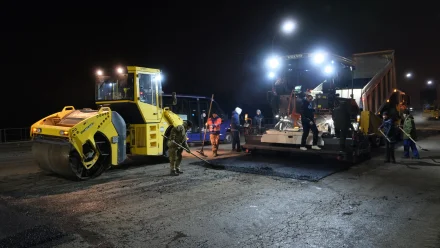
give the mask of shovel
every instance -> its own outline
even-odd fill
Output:
[[[387,139],[387,141],[391,143],[390,139],[384,134],[382,130],[379,129],[380,133]]]
[[[418,143],[413,140],[409,134],[404,131],[400,126],[399,128],[403,133],[409,137],[409,139],[413,141],[421,150],[426,151],[430,151],[427,149],[425,149],[421,147]]]
[[[172,140],[168,137],[164,135],[161,135],[172,142],[189,153],[197,158],[202,161],[206,163],[204,164],[211,168],[224,169],[224,166],[216,165],[215,165],[204,159],[200,157],[188,150],[184,147],[173,140]]]
[[[207,157],[204,153],[204,145],[206,137],[207,127],[208,126],[205,126],[203,139],[202,143],[202,147],[200,151],[196,151],[202,155],[202,156]],[[212,94],[210,105],[208,112],[207,120],[208,118],[209,120],[211,111],[212,105],[212,103],[214,99],[212,98],[214,98],[214,94]]]

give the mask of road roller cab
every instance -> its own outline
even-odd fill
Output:
[[[67,106],[61,111],[46,117],[34,124],[31,128],[31,135],[33,139],[33,154],[36,161],[43,170],[56,173],[66,177],[78,179],[85,179],[98,176],[109,167],[118,165],[126,160],[127,154],[138,155],[150,155],[157,156],[166,154],[166,143],[162,135],[170,132],[171,127],[182,124],[183,120],[169,110],[162,108],[162,91],[160,70],[133,66],[124,67],[119,67],[112,73],[106,73],[103,69],[96,71],[95,93],[98,109],[76,109],[72,106]]]

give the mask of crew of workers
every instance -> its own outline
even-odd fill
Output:
[[[386,152],[385,163],[396,163],[395,154],[394,152],[396,140],[397,128],[401,129],[403,133],[404,154],[403,158],[410,158],[410,149],[412,152],[412,158],[419,159],[419,153],[414,140],[417,139],[414,118],[406,108],[403,113],[403,124],[396,127],[394,118],[392,118],[388,112],[382,112],[383,122],[379,128],[386,140]],[[168,142],[170,163],[170,174],[176,176],[184,172],[180,168],[183,149],[189,153],[191,152],[187,142],[187,132],[192,126],[191,121],[184,121],[183,124],[172,128]],[[310,130],[313,132],[311,149],[315,150],[321,150],[317,143],[318,141],[318,131],[314,117],[315,111],[313,104],[313,96],[307,92],[302,102],[301,119],[303,130],[300,149],[307,150],[306,145]],[[335,101],[335,107],[332,113],[336,137],[340,139],[340,148],[342,152],[346,147],[346,139],[350,129],[353,129],[350,117],[349,107],[345,101]],[[206,124],[209,128],[212,151],[214,158],[218,156],[220,133],[220,128],[222,120],[217,113],[213,112],[211,117],[209,117]],[[232,151],[241,152],[240,137],[240,115],[243,109],[236,107],[232,114],[231,123]],[[264,118],[259,109],[253,119],[253,126],[258,130],[258,134],[261,134],[263,128]]]
[[[395,147],[397,130],[398,127],[403,133],[403,137],[404,153],[403,158],[411,158],[410,153],[410,149],[412,152],[412,158],[416,159],[420,159],[419,153],[415,143],[415,139],[417,139],[416,133],[416,129],[414,121],[414,117],[411,115],[409,110],[405,109],[403,112],[403,125],[399,125],[396,127],[395,123],[395,119],[390,116],[388,112],[382,112],[383,122],[379,129],[385,137],[386,141],[386,154],[385,163],[396,163],[394,151]]]

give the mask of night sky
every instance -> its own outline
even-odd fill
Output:
[[[161,1],[161,5],[146,1],[141,5],[136,5],[132,2],[122,1],[93,7],[89,5],[73,6],[67,3],[43,6],[40,2],[34,5],[20,4],[2,8],[2,66],[3,74],[1,106],[2,115],[0,128],[25,127],[67,105],[79,107],[94,107],[94,75],[96,68],[103,66],[114,68],[119,65],[135,65],[162,69],[164,74],[164,91],[209,96],[213,94],[225,112],[229,113],[237,106],[242,107],[244,112],[254,114],[257,108],[263,109],[263,114],[270,115],[265,93],[272,87],[263,64],[270,53],[272,37],[277,33],[274,44],[276,52],[280,54],[304,52],[311,52],[318,47],[345,57],[355,53],[394,49],[396,53],[396,62],[399,88],[411,93],[414,101],[418,101],[420,88],[425,87],[427,79],[439,80],[440,35],[439,31],[440,15],[434,2],[427,2],[420,6],[422,2],[371,3],[375,1],[340,1],[336,4],[331,1],[225,1],[220,3],[208,1],[193,2],[187,1],[177,4]],[[280,25],[288,17],[297,21],[298,28],[293,34],[285,36],[280,31]],[[403,77],[407,71],[414,72],[415,78],[409,81]],[[133,7],[124,7],[129,2]]]

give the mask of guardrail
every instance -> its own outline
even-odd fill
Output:
[[[26,128],[10,128],[0,129],[0,143],[17,142],[25,141],[29,141],[30,139],[30,128],[28,127]]]

